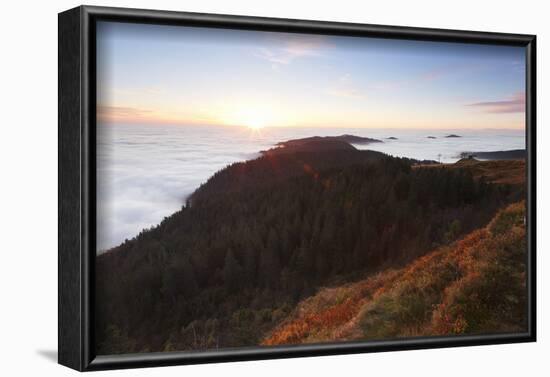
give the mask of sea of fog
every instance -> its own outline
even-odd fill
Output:
[[[463,151],[494,151],[526,148],[524,131],[495,130],[418,130],[382,129],[310,128],[266,128],[258,130],[236,127],[148,125],[100,125],[97,134],[97,246],[99,252],[117,245],[127,239],[131,239],[143,229],[156,225],[163,219],[181,208],[187,196],[214,173],[231,163],[257,157],[260,151],[270,148],[279,141],[310,136],[330,136],[349,134],[380,139],[385,142],[366,145],[355,145],[359,149],[372,149],[395,156],[455,162]],[[444,138],[450,134],[458,134],[461,138]],[[386,139],[394,136],[397,140]]]

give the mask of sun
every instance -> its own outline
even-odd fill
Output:
[[[269,127],[276,127],[280,122],[280,118],[279,113],[276,108],[264,103],[259,104],[249,101],[245,106],[243,103],[235,104],[230,107],[219,116],[223,123],[227,125],[244,127],[253,131],[257,131]]]
[[[254,120],[249,122],[245,125],[249,128],[253,130],[256,130],[261,129],[265,127],[264,123],[258,120]]]
[[[270,112],[265,109],[257,108],[251,108],[240,111],[237,116],[237,123],[247,127],[253,130],[258,130],[268,126],[272,123],[273,118],[270,113]]]

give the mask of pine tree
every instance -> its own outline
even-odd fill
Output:
[[[229,249],[226,254],[225,259],[223,270],[223,275],[224,283],[230,291],[236,290],[240,286],[241,280],[242,268],[237,260],[234,255],[232,249]]]

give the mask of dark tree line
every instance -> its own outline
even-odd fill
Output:
[[[135,238],[98,257],[96,267],[96,321],[98,350],[99,354],[192,349],[257,345],[264,334],[287,315],[297,301],[314,293],[320,286],[352,279],[378,269],[405,263],[486,223],[512,193],[509,187],[474,179],[466,169],[412,168],[413,161],[388,157],[375,152],[350,153],[301,154],[262,158],[225,168],[199,189],[186,206],[154,228],[142,232]]]

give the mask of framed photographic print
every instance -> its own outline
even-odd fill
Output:
[[[82,6],[59,14],[59,363],[78,370],[90,370],[535,341],[535,73],[535,36],[491,33]]]

